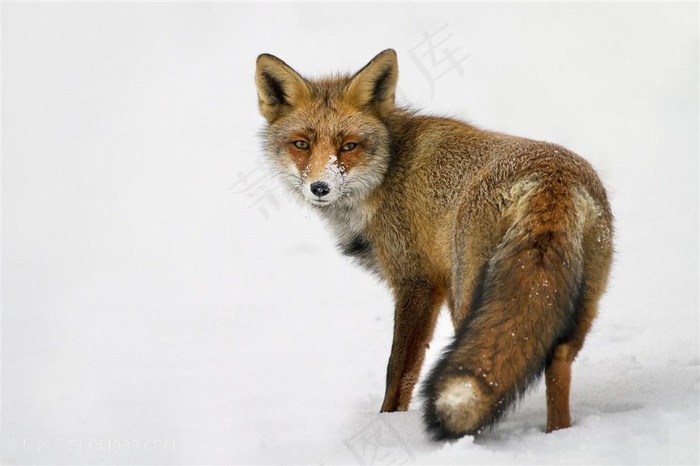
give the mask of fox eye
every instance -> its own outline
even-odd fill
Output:
[[[341,150],[342,152],[351,151],[356,148],[357,144],[358,143],[351,142],[349,143],[347,143],[341,147]]]
[[[305,150],[309,149],[309,143],[306,141],[300,140],[296,140],[298,141],[294,141],[293,144],[296,148],[301,150]]]

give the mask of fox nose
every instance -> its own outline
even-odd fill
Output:
[[[326,195],[330,192],[331,188],[326,182],[322,181],[315,181],[310,186],[310,190],[315,196],[322,197]]]

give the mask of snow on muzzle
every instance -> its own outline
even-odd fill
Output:
[[[340,197],[347,180],[345,168],[339,164],[336,155],[330,155],[322,171],[315,176],[310,175],[307,168],[302,175],[302,190],[305,197],[308,201],[315,205],[327,205],[332,203]]]

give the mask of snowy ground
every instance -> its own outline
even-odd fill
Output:
[[[5,464],[404,463],[534,464],[583,463],[698,464],[700,371],[698,301],[698,4],[137,4],[2,4],[2,357],[2,457]],[[354,71],[387,46],[399,52],[401,97],[428,111],[456,115],[488,128],[561,143],[591,159],[608,186],[617,221],[617,258],[612,282],[593,331],[573,370],[573,428],[545,436],[545,402],[541,385],[493,433],[444,445],[427,442],[419,419],[420,399],[405,413],[378,415],[391,340],[392,306],[388,291],[337,253],[323,225],[304,207],[293,204],[260,170],[257,134],[261,127],[252,78],[256,54],[270,51],[309,76],[337,70]],[[444,315],[429,355],[429,365],[448,340],[450,328]],[[446,47],[460,63],[459,69],[444,60]]]

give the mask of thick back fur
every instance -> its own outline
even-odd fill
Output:
[[[387,49],[355,74],[309,81],[272,55],[261,55],[257,60],[256,79],[260,112],[269,121],[264,136],[265,153],[274,170],[300,200],[312,206],[332,229],[342,251],[385,280],[395,295],[394,341],[387,371],[387,384],[382,411],[407,410],[440,307],[447,303],[457,335],[427,379],[423,390],[428,428],[437,439],[477,433],[498,420],[525,389],[545,371],[547,383],[548,431],[569,426],[568,395],[571,363],[578,352],[597,312],[597,303],[606,286],[612,255],[612,217],[604,188],[590,165],[581,157],[557,145],[482,130],[458,120],[421,115],[395,106],[394,95],[399,72],[395,52]]]

